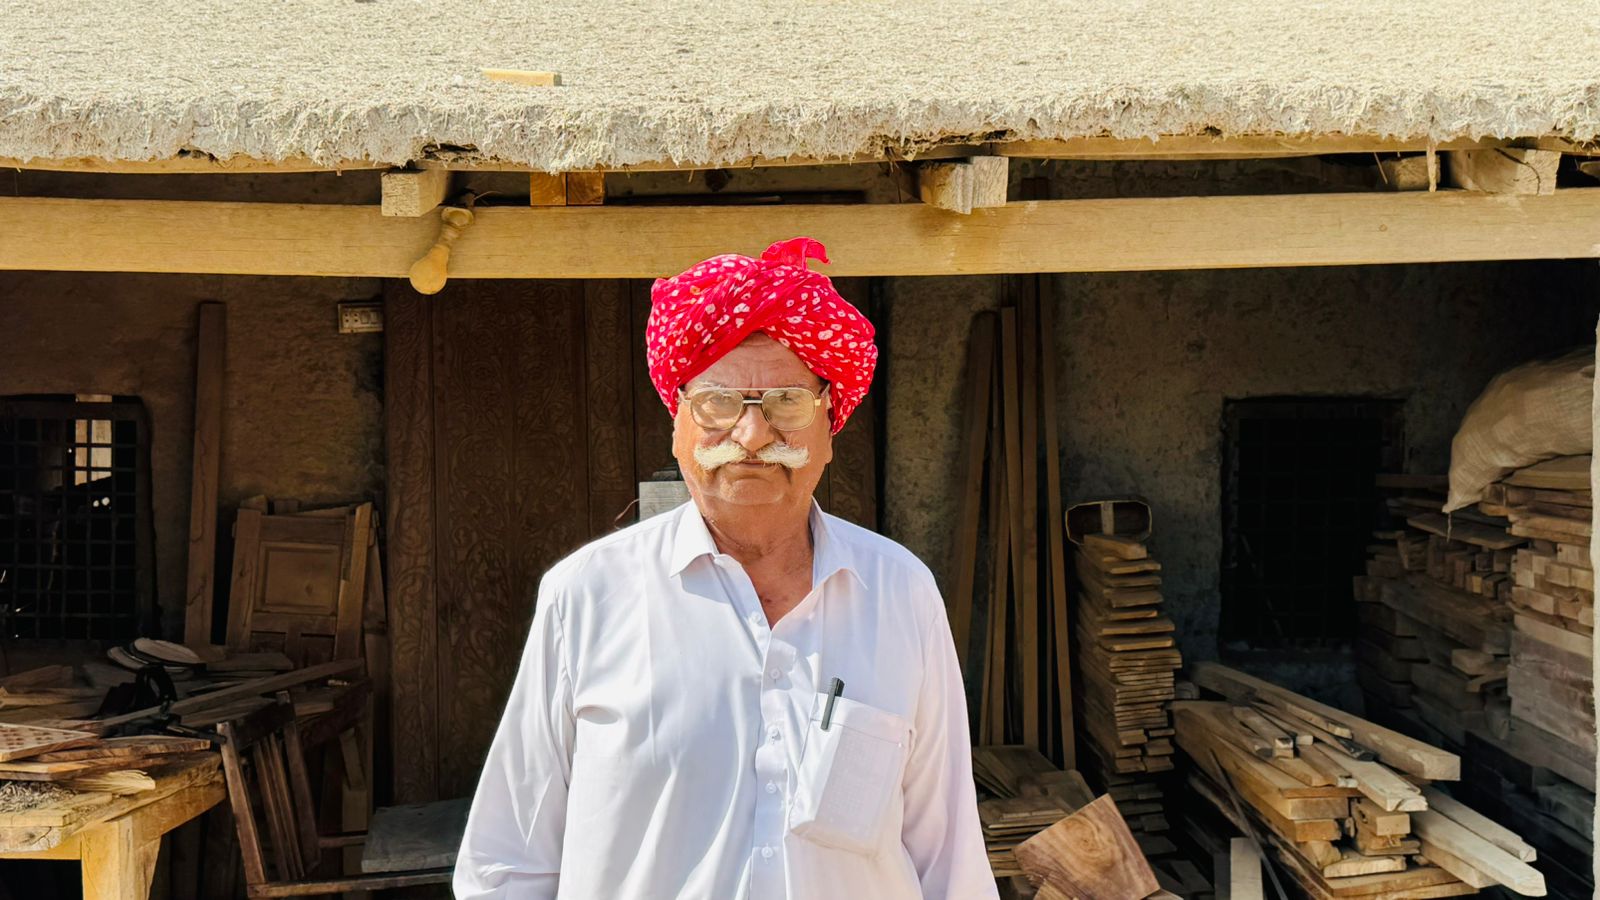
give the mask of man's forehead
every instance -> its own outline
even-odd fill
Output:
[[[793,351],[762,333],[740,344],[692,380],[690,386],[780,387],[785,386],[815,387],[822,381]]]

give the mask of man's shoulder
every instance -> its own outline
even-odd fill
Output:
[[[574,551],[550,567],[543,577],[542,586],[545,591],[562,591],[577,587],[591,587],[603,580],[614,581],[620,572],[638,572],[643,561],[666,552],[672,540],[675,513],[668,511],[593,540]]]
[[[859,563],[880,569],[892,577],[906,578],[920,586],[938,592],[935,579],[927,564],[907,548],[892,539],[862,526],[825,513],[828,526],[832,534],[848,547],[851,554]]]

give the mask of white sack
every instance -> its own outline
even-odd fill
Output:
[[[1592,406],[1595,348],[1590,345],[1558,357],[1524,364],[1497,375],[1467,411],[1452,444],[1446,513],[1481,501],[1485,488],[1513,471],[1553,457],[1592,453]]]

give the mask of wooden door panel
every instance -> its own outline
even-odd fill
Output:
[[[399,281],[387,286],[385,321],[388,579],[392,652],[395,802],[418,802],[470,793],[515,676],[541,575],[549,566],[587,541],[611,531],[636,495],[636,484],[671,459],[671,421],[649,381],[643,354],[648,282],[457,281],[433,297],[420,297]],[[825,508],[870,527],[876,521],[875,426],[871,396],[836,441],[834,466],[817,493]]]

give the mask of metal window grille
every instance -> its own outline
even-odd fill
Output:
[[[1224,642],[1256,648],[1306,648],[1338,645],[1352,638],[1355,623],[1351,577],[1361,573],[1372,530],[1382,526],[1383,500],[1374,483],[1377,473],[1400,471],[1403,460],[1403,422],[1401,401],[1327,398],[1228,400],[1224,409],[1222,612],[1221,630]]]
[[[6,638],[113,641],[149,633],[154,624],[154,578],[150,496],[148,419],[138,399],[0,397],[0,605],[0,625]]]

